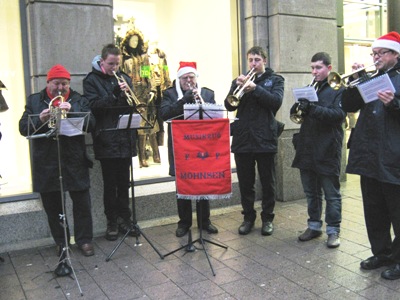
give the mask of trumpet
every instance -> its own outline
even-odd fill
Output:
[[[302,124],[304,120],[303,113],[299,108],[299,104],[296,108],[296,112],[290,115],[290,117],[291,121],[297,124]],[[312,87],[316,88],[318,82],[316,81],[315,80],[315,75],[309,85],[306,86],[308,87]]]
[[[327,81],[331,88],[335,90],[337,90],[341,87],[343,86],[347,88],[348,87],[352,88],[357,86],[359,84],[366,81],[377,74],[378,74],[379,71],[377,70],[371,74],[367,73],[365,69],[376,66],[379,62],[380,61],[376,61],[375,63],[369,66],[361,68],[347,75],[343,75],[341,76],[336,72],[331,72],[328,76]],[[359,77],[346,84],[345,79],[355,75],[357,74],[358,76]]]
[[[256,73],[253,67],[246,76],[247,77],[248,77],[243,84],[238,86],[234,91],[232,95],[228,95],[227,98],[228,103],[232,106],[235,107],[239,106],[241,97],[243,96],[245,92],[244,91],[247,86],[252,82],[254,81]]]
[[[114,75],[118,81],[119,84],[124,82],[127,88],[124,92],[129,106],[133,106],[135,104],[137,112],[141,114],[141,113],[145,112],[146,108],[146,104],[139,101],[139,100],[131,89],[126,81],[123,77],[124,76],[118,76],[116,72],[114,70],[113,73]]]
[[[65,102],[65,98],[61,95],[61,92],[58,93],[60,94],[50,100],[48,108],[49,108],[49,112],[50,116],[48,123],[48,127],[51,128],[55,128],[58,115],[60,115],[61,120],[66,118],[66,112],[64,109],[60,109],[59,107],[61,103]]]
[[[196,90],[196,93],[193,93],[196,104],[204,104],[205,102],[201,96],[199,92],[198,94],[198,90]],[[190,90],[191,88],[192,92],[195,88],[194,86],[193,89],[189,83],[188,84]]]

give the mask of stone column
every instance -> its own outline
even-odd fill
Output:
[[[336,15],[337,0],[318,1],[298,0],[287,0],[283,1],[275,0],[258,0],[250,1],[240,0],[242,30],[241,34],[242,46],[241,57],[245,56],[245,49],[257,45],[267,48],[269,57],[268,62],[270,67],[285,78],[285,95],[282,107],[277,114],[277,119],[285,123],[285,130],[279,139],[279,149],[277,155],[277,200],[284,201],[296,200],[304,197],[298,169],[291,168],[291,164],[294,157],[294,151],[292,143],[292,135],[297,132],[300,127],[289,120],[289,112],[294,100],[291,92],[293,88],[307,85],[311,81],[310,66],[310,60],[313,54],[322,51],[328,52],[333,60],[333,69],[338,70],[338,35]],[[246,60],[242,58],[242,70]]]
[[[400,20],[398,16],[399,16],[400,12],[400,1],[396,0],[387,0],[387,4],[388,24],[388,32],[393,31],[395,31],[400,32]],[[381,33],[384,34],[386,33]]]

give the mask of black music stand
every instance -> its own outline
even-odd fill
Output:
[[[224,245],[220,244],[204,238],[202,234],[203,228],[202,211],[202,207],[203,206],[199,205],[199,216],[200,220],[198,220],[200,235],[199,233],[199,238],[193,241],[192,240],[191,230],[189,230],[188,237],[188,243],[164,255],[164,257],[168,256],[180,250],[185,248],[185,252],[194,252],[196,249],[203,250],[205,254],[211,269],[213,275],[215,276],[216,274],[211,263],[207,250],[204,243],[209,243],[225,249],[229,248]],[[200,120],[204,119],[204,115],[208,117],[208,119],[212,119],[212,116],[203,108],[202,104],[197,104],[200,106],[190,115],[186,118],[189,119],[198,114],[198,119]],[[200,201],[209,201],[206,196],[200,198],[200,200],[196,200],[197,204]],[[199,242],[202,246],[202,248],[197,248],[192,244]],[[186,200],[189,201],[191,200]]]
[[[60,135],[73,136],[87,134],[89,124],[90,112],[72,112],[66,113],[66,116],[70,116],[71,118],[61,118],[62,110],[57,110],[50,118],[50,119],[37,128],[36,128],[32,119],[40,117],[38,114],[28,116],[28,134],[27,139],[31,140],[41,138],[54,138],[57,143],[57,151],[59,175],[62,210],[62,215],[59,216],[62,220],[62,225],[64,232],[64,246],[60,254],[57,266],[54,272],[56,276],[60,277],[73,275],[73,278],[76,282],[81,295],[83,297],[83,293],[74,269],[71,262],[70,250],[67,232],[67,228],[65,206],[65,195],[62,172],[61,158]],[[50,120],[55,124],[45,133],[40,133],[43,129],[50,124]],[[30,131],[30,127],[33,126],[33,131],[31,135]],[[76,118],[72,118],[74,116],[78,116]]]
[[[164,257],[145,235],[140,227],[137,222],[136,214],[136,210],[134,188],[133,163],[132,165],[132,158],[130,161],[130,175],[131,179],[130,182],[130,186],[132,198],[132,221],[131,228],[127,231],[123,237],[117,244],[106,258],[106,262],[108,262],[124,241],[128,235],[134,231],[136,239],[135,246],[139,246],[143,245],[139,241],[139,236],[142,235],[159,256],[162,260]],[[125,130],[131,131],[132,130],[153,128],[155,123],[151,124],[152,123],[143,116],[141,112],[137,111],[137,114],[134,114],[132,109],[129,114],[120,116],[120,121],[117,128],[113,128],[104,130],[104,131]],[[135,115],[145,122],[144,126],[139,125],[142,122],[135,122],[134,117]]]

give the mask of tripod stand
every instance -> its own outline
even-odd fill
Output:
[[[186,248],[184,249],[188,252],[192,252],[196,250],[194,249],[199,249],[192,245],[198,242],[202,245],[201,251],[202,250],[204,250],[207,259],[210,266],[212,272],[215,277],[216,274],[213,268],[208,254],[205,245],[206,242],[217,246],[226,249],[229,247],[219,244],[210,240],[203,238],[202,232],[203,230],[202,209],[202,205],[199,205],[199,229],[200,233],[199,234],[199,238],[193,241],[191,241],[191,232],[189,232],[188,241],[188,243],[164,255],[164,257],[166,257],[180,250]],[[210,201],[205,197],[200,200],[196,200],[197,202],[202,201]]]
[[[86,112],[80,112],[78,118],[72,118],[68,119],[66,115],[62,120],[61,115],[61,110],[57,110],[52,117],[52,125],[48,122],[43,124],[49,125],[50,129],[48,132],[41,134],[36,134],[43,126],[35,130],[33,134],[28,136],[27,138],[32,140],[41,138],[46,139],[42,142],[38,142],[38,145],[43,145],[51,150],[55,142],[49,139],[54,139],[56,143],[55,147],[57,148],[57,162],[60,192],[61,210],[59,217],[62,221],[61,225],[63,229],[64,240],[60,246],[59,244],[59,260],[56,268],[54,274],[59,277],[73,275],[73,279],[75,280],[80,292],[81,296],[84,296],[71,261],[69,242],[69,234],[67,230],[68,225],[67,224],[65,206],[65,194],[63,176],[62,153],[61,154],[60,137],[61,135],[72,136],[82,135],[86,133],[89,120],[90,113]],[[42,194],[42,198],[47,214],[56,213],[59,208],[51,209],[45,207],[49,200],[54,200],[44,195],[44,191]],[[49,216],[49,222],[52,229],[53,236],[56,241],[58,234],[54,235],[53,228]],[[83,125],[87,118],[86,127],[84,130]],[[81,117],[84,113],[85,117]],[[50,161],[54,160],[54,156]],[[73,197],[74,202],[76,203]]]
[[[146,236],[141,229],[137,222],[136,211],[135,195],[134,190],[134,182],[133,169],[132,158],[130,161],[130,187],[132,200],[131,205],[132,203],[132,221],[131,228],[126,232],[122,238],[106,258],[107,263],[125,240],[128,235],[133,232],[136,239],[135,246],[141,246],[139,240],[140,234],[144,237],[149,244],[156,252],[162,260],[164,257],[158,250],[151,242]],[[124,122],[122,126],[118,125],[118,128],[114,129],[109,130],[135,130],[139,128],[144,128],[137,126],[132,123],[132,117],[133,113],[132,110],[126,118],[125,118],[127,122]],[[140,117],[148,124],[148,120],[142,117],[141,113],[139,113]],[[132,142],[131,138],[130,140],[131,144]]]

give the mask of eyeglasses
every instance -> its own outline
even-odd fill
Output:
[[[391,52],[392,52],[391,50],[387,50],[387,51],[376,52],[372,52],[370,55],[373,57],[377,56],[379,57],[383,57],[386,53]]]
[[[190,80],[189,79],[193,81],[196,77],[197,76],[191,75],[187,76],[180,77],[180,79],[184,81]]]

